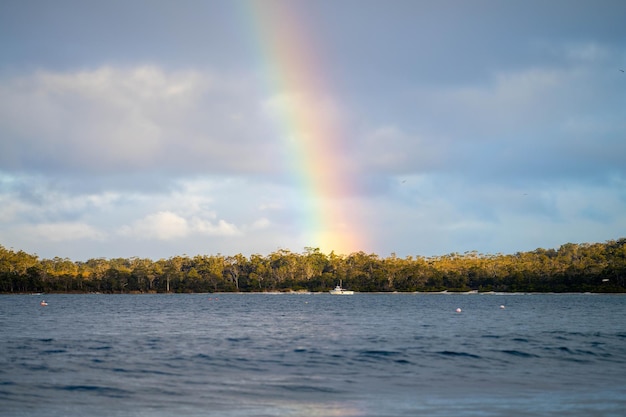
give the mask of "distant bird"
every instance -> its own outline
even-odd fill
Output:
[[[619,70],[623,73],[626,72],[622,69]]]

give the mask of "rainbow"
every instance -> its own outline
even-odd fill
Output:
[[[345,159],[347,152],[342,149],[342,126],[338,119],[337,110],[329,96],[320,59],[315,54],[320,51],[306,26],[307,22],[298,15],[295,2],[250,1],[245,4],[251,8],[250,18],[256,35],[258,51],[265,66],[265,80],[272,96],[271,104],[278,117],[283,140],[288,150],[290,171],[298,190],[299,226],[305,246],[318,248],[324,252],[334,251],[338,254],[348,254],[362,249],[365,243],[355,220],[358,214],[349,208],[348,202],[355,189],[354,174],[350,172],[349,165],[350,161]]]

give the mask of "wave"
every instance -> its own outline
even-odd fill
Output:
[[[529,339],[525,338],[517,337],[510,340],[512,340],[512,341],[525,343],[529,343]]]
[[[540,356],[538,355],[533,354],[516,350],[500,350],[499,352],[518,357],[525,358],[540,358]]]
[[[360,359],[364,359],[362,358],[378,361],[382,361],[395,358],[403,354],[401,352],[385,350],[365,350],[357,352]]]
[[[341,393],[342,391],[338,389],[325,386],[319,386],[299,384],[298,385],[286,384],[271,384],[270,386],[278,389],[287,391],[291,392],[308,393],[321,393],[328,394],[337,393]]]
[[[473,354],[465,352],[449,351],[448,350],[444,351],[436,352],[436,353],[443,356],[454,357],[472,358],[475,359],[481,359],[483,358],[479,355]]]
[[[55,386],[54,388],[62,391],[77,392],[87,392],[108,397],[115,398],[125,398],[130,396],[130,392],[122,389],[95,385],[66,385],[64,386]]]
[[[65,353],[68,351],[65,349],[49,349],[51,350],[47,350],[41,351],[41,354],[54,354]]]

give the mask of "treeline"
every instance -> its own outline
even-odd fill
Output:
[[[310,291],[316,292],[329,290],[342,280],[345,288],[361,292],[468,291],[537,292],[626,292],[626,238],[603,243],[583,244],[566,243],[557,249],[541,249],[513,254],[482,254],[475,252],[455,253],[434,257],[386,257],[359,252],[348,255],[325,254],[314,248],[306,248],[301,254],[282,249],[266,256],[252,255],[248,258],[240,254],[232,256],[215,255],[177,256],[156,261],[142,258],[91,259],[85,262],[76,262],[66,258],[40,259],[35,255],[0,247],[0,293],[86,293],[90,292],[113,293],[220,292]]]

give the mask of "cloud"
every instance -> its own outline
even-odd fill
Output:
[[[124,227],[120,230],[120,234],[127,237],[133,237],[139,239],[150,239],[155,238],[161,240],[167,240],[179,238],[187,236],[189,232],[189,226],[186,219],[172,212],[164,211],[148,215],[142,219],[135,221],[132,226],[128,226]]]
[[[222,219],[219,219],[216,223],[206,220],[196,218],[192,220],[191,225],[191,229],[198,232],[202,234],[213,236],[237,236],[242,234],[238,229],[236,225],[229,223]]]
[[[447,145],[433,140],[428,141],[417,135],[409,135],[396,126],[382,126],[366,134],[361,143],[359,149],[363,172],[371,172],[372,170],[390,175],[406,173],[418,173],[427,172],[442,167],[446,158]]]
[[[397,184],[387,197],[363,202],[360,206],[361,224],[366,224],[372,240],[379,249],[374,251],[382,255],[394,251],[399,254],[436,255],[456,251],[477,250],[484,253],[513,253],[517,251],[532,250],[538,247],[551,248],[566,242],[600,242],[619,235],[626,227],[626,219],[622,214],[626,208],[626,190],[623,179],[606,184],[583,184],[564,181],[524,185],[510,185],[494,182],[469,182],[459,177],[426,174],[406,177],[405,182]]]
[[[235,225],[222,219],[214,221],[197,217],[186,218],[176,213],[169,211],[161,211],[159,212],[150,214],[141,219],[134,221],[132,225],[121,227],[119,231],[120,236],[129,237],[140,240],[148,240],[152,239],[163,240],[175,240],[188,237],[193,234],[199,234],[211,236],[234,236],[242,234]]]
[[[104,213],[116,206],[122,201],[129,198],[129,196],[114,192],[104,191],[100,192],[92,190],[85,192],[66,189],[66,184],[61,184],[58,178],[50,178],[34,175],[8,175],[0,172],[0,219],[15,224],[23,222],[48,223],[80,221],[90,217],[94,213]]]
[[[0,169],[42,172],[78,172],[89,175],[154,172],[185,173],[243,172],[260,174],[275,171],[276,144],[262,113],[262,98],[256,95],[244,78],[222,77],[195,70],[167,71],[155,66],[137,66],[128,68],[103,67],[92,70],[65,72],[42,71],[21,77],[0,79],[0,132],[4,138],[0,146]]]
[[[177,253],[265,253],[280,247],[304,247],[293,235],[293,217],[280,199],[285,199],[284,188],[257,181],[244,181],[239,178],[199,178],[174,181],[175,187],[169,187],[160,192],[94,193],[84,193],[54,185],[55,181],[38,176],[14,181],[10,187],[5,180],[0,187],[0,227],[1,245],[30,249],[46,257],[67,256],[78,260],[93,257],[126,257],[135,255],[155,258],[172,256]],[[271,209],[261,207],[265,201]],[[33,193],[26,193],[24,188],[30,188]]]
[[[90,225],[80,222],[60,222],[56,223],[44,223],[32,225],[27,225],[21,228],[21,232],[33,240],[44,240],[52,242],[63,242],[83,240],[103,240],[107,237],[105,233]]]
[[[0,230],[5,245],[81,259],[93,256],[170,256],[176,253],[267,253],[282,247],[294,250],[311,245],[311,211],[294,171],[301,168],[289,145],[288,111],[309,115],[317,132],[326,132],[332,152],[309,169],[318,176],[331,173],[333,179],[353,187],[319,202],[329,230],[351,222],[337,236],[356,235],[364,250],[385,254],[433,254],[476,249],[484,252],[511,251],[557,246],[565,241],[603,241],[625,231],[626,123],[623,118],[625,77],[617,71],[616,50],[593,42],[524,45],[525,59],[468,70],[473,76],[454,75],[458,68],[446,69],[447,84],[409,74],[399,65],[394,77],[368,78],[353,67],[343,68],[366,86],[362,91],[266,91],[239,73],[228,74],[205,71],[191,65],[181,70],[170,70],[164,65],[96,66],[91,69],[60,71],[50,70],[0,77]],[[436,73],[442,65],[436,56],[427,65]],[[338,212],[348,213],[348,218],[331,218]],[[370,67],[369,75],[385,73]],[[527,58],[543,54],[542,62]]]
[[[263,98],[244,77],[226,76],[195,70],[170,71],[154,66],[105,67],[90,70],[63,72],[42,71],[21,77],[0,78],[0,132],[5,139],[0,144],[0,169],[9,172],[32,172],[60,176],[73,187],[82,182],[71,178],[78,173],[102,189],[156,189],[171,185],[175,178],[198,175],[272,175],[285,172],[290,156],[278,112],[298,101],[299,92],[283,92]],[[535,66],[497,72],[479,84],[435,86],[416,85],[401,101],[406,106],[381,124],[367,126],[352,110],[350,98],[320,94],[309,98],[313,107],[305,110],[341,133],[332,145],[344,177],[354,176],[354,188],[361,193],[375,193],[386,187],[384,177],[435,172],[451,172],[477,178],[600,176],[609,171],[624,173],[626,128],[619,111],[620,95],[607,75],[599,72],[600,63],[611,63],[608,48],[591,43],[570,44],[553,53],[574,62],[569,68]]]
[[[252,229],[266,229],[271,226],[271,222],[266,218],[265,217],[257,220],[252,224]]]
[[[505,182],[509,181],[598,180],[606,182],[612,174],[626,175],[626,123],[623,116],[623,93],[619,88],[617,70],[607,71],[605,67],[615,68],[614,63],[594,47],[586,46],[579,51],[585,57],[591,54],[599,57],[597,61],[582,58],[567,68],[555,66],[532,66],[497,72],[480,83],[442,86],[418,86],[401,101],[404,108],[398,108],[398,116],[384,124],[371,126],[361,137],[358,155],[367,172],[388,175],[434,173],[462,176],[468,180]],[[561,48],[561,57],[572,55],[571,48]]]

